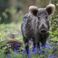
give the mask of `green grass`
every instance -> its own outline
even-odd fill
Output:
[[[10,39],[9,34],[16,34],[16,35],[15,39],[19,41],[22,41],[23,43],[22,35],[20,34],[21,30],[21,20],[20,22],[16,24],[17,23],[4,24],[0,24],[0,46],[2,46],[6,44],[9,39]],[[49,54],[51,54],[54,52],[50,52],[54,50],[49,50],[49,51],[48,55],[43,55],[45,54],[41,55],[35,54],[37,55],[33,54],[35,55],[32,55],[32,58],[47,58]],[[27,58],[27,56],[25,54],[24,56],[21,54],[14,54],[13,50],[12,52],[11,50],[11,58],[24,58],[22,57]],[[6,55],[4,54],[5,50],[6,47],[2,49],[0,49],[0,58],[6,58]],[[58,34],[57,32],[55,32],[51,34],[52,37],[51,42],[52,40],[54,44],[55,41],[58,41],[58,38],[53,35]],[[53,46],[58,47],[56,45]],[[21,19],[21,18],[20,17],[20,19]],[[54,37],[54,38],[53,39],[53,37]],[[57,49],[57,51],[58,51],[58,50]]]
[[[15,40],[22,41],[23,43],[22,35],[20,35],[21,29],[21,23],[19,22],[20,23],[15,24],[17,23],[4,24],[0,24],[0,47],[4,45],[6,45],[7,41],[12,38],[9,37],[9,34],[16,34]],[[4,54],[5,48],[4,46],[4,48],[0,50],[0,58],[6,58],[6,55]],[[12,51],[11,57],[13,58],[16,57],[17,58],[21,58],[22,56],[20,53],[18,56],[18,53],[15,57],[15,55]]]
[[[15,39],[19,41],[23,41],[22,36],[20,33],[21,31],[21,23],[16,23],[18,24],[14,23],[9,23],[11,24],[1,24],[0,27],[0,46],[5,45],[7,41],[7,40],[11,39],[9,35],[11,34],[15,34]]]

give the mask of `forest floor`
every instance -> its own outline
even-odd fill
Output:
[[[6,42],[10,39],[11,39],[10,35],[13,34],[15,35],[15,39],[19,41],[20,41],[24,42],[23,41],[21,33],[21,23],[16,23],[18,24],[14,23],[10,23],[12,24],[1,24],[0,27],[0,47],[6,44]],[[32,54],[32,58],[58,58],[58,41],[48,40],[48,46],[49,44],[51,48],[46,49],[48,50],[48,53],[46,54],[40,54],[42,55],[36,54]],[[24,58],[22,57],[27,58],[25,54],[24,57],[22,53],[15,54],[12,50],[11,54],[11,58]],[[0,58],[6,58],[6,55],[4,53],[6,47],[2,48],[4,49],[0,49]]]

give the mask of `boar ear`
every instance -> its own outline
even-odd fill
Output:
[[[38,9],[36,6],[31,6],[30,5],[29,10],[35,17],[37,15]]]
[[[46,10],[48,13],[48,15],[52,15],[55,11],[55,5],[53,4],[49,4],[48,6],[47,4]]]

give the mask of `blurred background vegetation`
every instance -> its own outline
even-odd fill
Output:
[[[3,35],[5,32],[5,36],[7,33],[10,33],[14,31],[14,33],[16,30],[19,34],[20,33],[19,30],[20,32],[20,27],[22,19],[24,14],[28,12],[28,7],[31,5],[35,5],[39,7],[40,9],[40,7],[44,7],[50,3],[51,3],[55,4],[56,8],[55,13],[52,18],[51,21],[51,26],[52,24],[51,28],[52,30],[51,31],[53,32],[50,32],[53,38],[54,37],[58,37],[58,0],[0,0],[0,34],[2,31]],[[11,31],[12,29],[13,31]]]
[[[7,40],[11,39],[11,36],[10,35],[14,34],[15,35],[15,39],[21,41],[22,41],[21,28],[21,23],[23,19],[24,14],[28,12],[28,7],[31,5],[35,5],[39,7],[40,9],[40,7],[44,7],[50,3],[51,3],[55,4],[56,8],[55,13],[51,19],[51,32],[50,30],[51,41],[56,42],[58,42],[58,0],[0,0],[0,46],[5,45],[7,41]],[[3,43],[2,44],[2,42],[3,42]]]

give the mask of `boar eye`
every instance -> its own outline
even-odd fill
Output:
[[[48,19],[47,15],[45,18]]]
[[[37,18],[40,19],[40,17]]]

